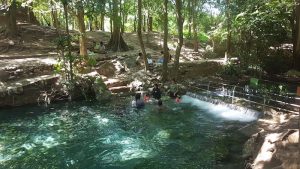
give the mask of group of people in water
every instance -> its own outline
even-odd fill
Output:
[[[163,106],[162,98],[161,100],[162,94],[158,84],[154,84],[154,86],[151,93],[152,97],[152,99],[149,94],[150,93],[137,93],[135,94],[135,98],[132,102],[132,107],[134,107],[138,109],[141,109],[145,107],[145,103],[153,102],[157,104],[159,108]],[[181,98],[178,92],[178,88],[176,83],[175,85],[175,80],[173,80],[170,88],[168,92],[169,95],[171,99],[174,99],[176,103],[179,103],[181,100]]]

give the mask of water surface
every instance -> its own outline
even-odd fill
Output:
[[[144,110],[135,110],[130,107],[130,100],[117,101],[113,103],[102,105],[96,102],[79,102],[56,104],[49,107],[24,107],[0,111],[0,168],[26,169],[63,168],[94,169],[161,169],[168,168],[172,169],[229,168],[243,168],[242,147],[247,138],[236,130],[252,121],[256,117],[244,117],[242,112],[233,112],[227,108],[220,107],[185,96],[181,104],[177,104],[171,100],[164,102],[164,108],[158,109],[156,105],[147,105]],[[244,118],[252,118],[247,120]]]

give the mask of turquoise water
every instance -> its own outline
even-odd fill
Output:
[[[154,105],[147,105],[144,110],[135,110],[130,107],[130,100],[115,101],[109,104],[101,105],[96,102],[80,102],[57,104],[46,107],[24,107],[0,111],[0,168],[27,169],[42,169],[46,168],[61,169],[67,168],[86,169],[178,169],[196,169],[205,168],[209,169],[220,168],[243,168],[242,147],[247,138],[236,130],[248,123],[238,118],[224,117],[218,114],[226,112],[231,113],[228,109],[220,107],[215,110],[209,107],[214,107],[214,105],[196,100],[186,96],[180,105],[171,100],[165,102],[163,109],[159,109]],[[249,117],[249,121],[254,120]]]

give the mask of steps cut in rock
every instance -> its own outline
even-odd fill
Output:
[[[116,79],[108,79],[108,80],[104,82],[108,88],[116,87],[123,86],[127,86],[129,83],[129,81],[122,80]]]
[[[112,87],[108,89],[114,94],[121,93],[125,93],[130,92],[130,87],[128,86],[120,86],[116,87]]]

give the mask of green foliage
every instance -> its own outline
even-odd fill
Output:
[[[222,75],[229,76],[240,76],[241,72],[240,67],[237,65],[230,63],[228,65],[227,63],[224,67],[223,71],[221,73]]]
[[[262,67],[267,73],[272,74],[277,74],[286,73],[292,65],[292,63],[291,58],[286,55],[285,56],[284,50],[282,50],[278,49],[280,50],[271,51],[269,55],[265,57],[262,57]]]
[[[67,47],[69,41],[71,41],[71,36],[61,36],[57,38],[54,40],[54,42],[56,45],[58,50],[65,50]]]
[[[68,46],[70,43],[72,37],[70,36],[59,36],[58,38],[54,40],[55,45],[56,44],[59,55],[58,62],[58,64],[54,65],[55,74],[56,73],[58,73],[62,75],[62,77],[65,77],[65,80],[69,82],[67,83],[74,83],[69,80],[72,80],[71,75],[72,77],[74,73],[72,68],[71,70],[71,66],[73,67],[74,66],[73,63],[76,58],[72,53],[68,52],[69,48]],[[71,63],[72,65],[70,65]]]
[[[283,96],[287,95],[288,94],[288,90],[286,85],[280,84],[259,84],[257,89],[259,90],[257,91],[267,99],[275,99],[273,94],[277,94]]]
[[[62,62],[58,62],[57,64],[54,64],[54,73],[59,74],[62,72],[63,66]]]
[[[103,92],[108,90],[102,78],[98,77],[97,79],[96,77],[95,84],[98,85],[98,89],[100,93],[104,93]]]
[[[204,32],[200,32],[198,36],[200,41],[200,42],[204,42],[205,43],[209,41],[209,36]]]
[[[300,77],[300,72],[296,70],[289,70],[286,74],[288,75],[286,76],[295,77]]]
[[[93,57],[89,57],[88,60],[88,64],[93,67],[97,64],[97,62],[95,58]]]

